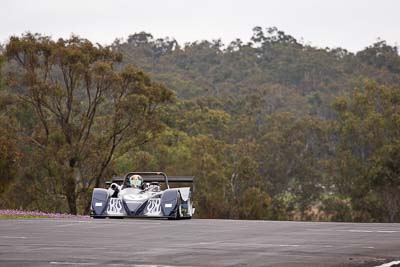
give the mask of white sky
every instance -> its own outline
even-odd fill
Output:
[[[298,39],[318,47],[342,47],[352,51],[360,50],[376,41],[378,37],[393,45],[400,44],[400,0],[253,0],[139,0],[6,0],[2,0],[0,4],[0,42],[5,42],[10,35],[18,35],[27,31],[43,33],[55,37],[67,37],[74,33],[102,44],[108,44],[117,38],[125,37],[136,32],[145,31],[152,33],[155,38],[170,36],[177,39],[179,43],[196,40],[221,38],[226,44],[237,38],[247,41],[251,36],[253,26],[267,27],[275,26]]]

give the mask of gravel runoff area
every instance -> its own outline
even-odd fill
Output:
[[[75,215],[63,213],[47,213],[39,211],[27,211],[8,209],[0,209],[0,218],[66,218],[89,219],[89,216],[81,215]]]

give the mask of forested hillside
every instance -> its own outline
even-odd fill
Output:
[[[194,198],[198,218],[219,218],[386,222],[400,221],[400,58],[397,48],[380,41],[354,54],[342,48],[319,48],[304,44],[278,29],[254,27],[252,40],[237,40],[227,45],[218,40],[180,44],[172,38],[156,39],[149,33],[142,32],[130,35],[126,40],[117,40],[108,47],[101,47],[78,37],[55,41],[45,36],[29,34],[12,38],[3,46],[0,100],[0,207],[34,209],[46,211],[81,213],[87,212],[92,189],[111,177],[130,171],[163,171],[170,175],[192,175],[196,177]]]

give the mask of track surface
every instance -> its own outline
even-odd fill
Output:
[[[157,266],[322,266],[374,266],[400,258],[400,224],[364,224],[296,222],[248,221],[216,220],[189,220],[179,221],[157,220],[138,220],[126,219],[122,220],[66,219],[1,219],[0,224],[0,266],[140,266],[144,267]]]

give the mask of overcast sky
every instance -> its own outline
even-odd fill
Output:
[[[134,32],[149,31],[155,38],[168,36],[176,38],[180,43],[197,40],[221,38],[225,44],[237,38],[247,41],[251,36],[253,26],[267,27],[275,26],[298,39],[318,47],[342,47],[352,51],[360,50],[376,41],[379,36],[393,46],[400,44],[400,0],[394,0],[240,0],[140,0],[40,0],[1,0],[0,31],[0,42],[5,42],[10,35],[20,34],[27,31],[43,33],[55,37],[67,37],[74,33],[102,44],[109,44],[116,38],[126,37]]]

